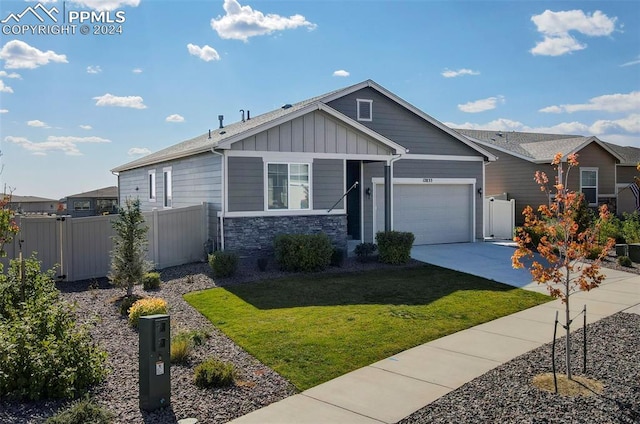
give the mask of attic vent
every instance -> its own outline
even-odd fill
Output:
[[[282,109],[288,109],[292,107],[292,105],[290,104],[286,104],[282,106]]]

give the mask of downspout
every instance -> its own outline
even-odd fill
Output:
[[[221,157],[221,210],[218,214],[220,221],[219,232],[220,230],[220,247],[223,251],[225,246],[224,231],[224,221],[226,205],[225,198],[226,200],[225,184],[226,186],[225,169],[225,155],[222,153],[216,152],[214,147],[212,147],[210,152]]]
[[[387,161],[387,163],[384,168],[384,175],[385,197],[385,231],[392,231],[392,222],[391,215],[392,211],[391,202],[392,183],[393,179],[392,174],[392,165],[396,160],[400,159],[402,155],[398,154],[393,157]]]

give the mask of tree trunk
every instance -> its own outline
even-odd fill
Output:
[[[571,367],[571,352],[570,348],[571,344],[570,337],[570,319],[569,288],[570,280],[569,276],[569,272],[567,269],[567,276],[565,292],[566,299],[565,306],[566,335],[566,372],[568,380],[572,380]]]

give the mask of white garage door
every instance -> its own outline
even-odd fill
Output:
[[[464,184],[394,184],[393,194],[394,198],[393,218],[394,222],[393,229],[399,231],[411,231],[415,236],[415,245],[463,242],[472,242],[472,185]],[[376,184],[376,231],[384,231],[384,185]]]

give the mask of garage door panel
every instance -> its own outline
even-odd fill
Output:
[[[471,210],[472,186],[468,185],[408,184],[394,184],[394,229],[401,231],[409,231],[415,234],[415,244],[432,244],[462,242],[471,242],[472,214]],[[384,188],[381,184],[376,189],[377,229],[384,229]]]

